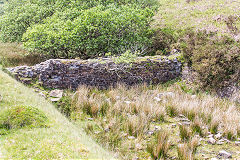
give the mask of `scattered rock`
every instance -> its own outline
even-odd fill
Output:
[[[148,131],[147,134],[148,135],[150,136],[154,134],[154,132],[152,131]]]
[[[62,98],[51,98],[49,99],[53,102],[56,102],[60,100]]]
[[[182,118],[186,118],[183,114],[179,114],[178,117]]]
[[[132,102],[128,101],[123,101],[127,104],[130,104]]]
[[[216,158],[211,158],[211,160],[219,160]]]
[[[190,120],[186,118],[182,118],[178,121],[185,122],[190,122]]]
[[[172,124],[171,126],[172,128],[176,128],[177,125],[176,124]]]
[[[213,137],[216,139],[221,139],[222,138],[222,134],[220,133],[217,134]]]
[[[136,157],[131,160],[140,160],[138,159],[140,158]]]
[[[56,90],[52,90],[49,94],[50,97],[61,98],[62,98],[63,94],[63,90],[55,89]]]
[[[46,98],[46,95],[44,93],[40,92],[39,95],[45,98]]]
[[[208,138],[213,138],[213,134],[211,134],[206,137]]]
[[[104,129],[105,132],[109,132],[110,130],[110,128],[108,127]]]
[[[155,130],[160,130],[162,128],[159,126],[155,126]]]
[[[182,122],[180,123],[179,124],[179,125],[183,125],[188,126],[192,123],[188,122]]]
[[[143,148],[141,144],[137,143],[135,147],[136,147],[137,150],[142,150]]]
[[[210,137],[207,142],[210,144],[214,145],[215,143],[216,145],[216,140],[214,138]]]
[[[160,102],[162,100],[158,97],[154,97],[154,99],[155,101]]]
[[[218,145],[222,145],[226,142],[222,141],[217,141],[216,144]]]
[[[225,158],[223,159],[232,158],[232,154],[224,150],[220,150],[222,151],[219,151],[218,156],[220,158]]]
[[[194,99],[198,96],[195,95],[192,95],[191,98]]]
[[[132,140],[136,138],[133,136],[128,136],[128,139]]]
[[[235,145],[240,146],[240,141],[235,141]]]

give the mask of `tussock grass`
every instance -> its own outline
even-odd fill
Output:
[[[8,134],[0,137],[1,147],[0,145],[3,158],[10,159],[29,159],[27,158],[36,159],[65,159],[94,158],[99,158],[108,159],[112,158],[112,155],[104,150],[85,134],[82,129],[77,127],[68,121],[69,120],[60,113],[59,113],[55,107],[33,92],[33,90],[26,87],[14,80],[6,74],[0,70],[0,93],[3,99],[0,102],[0,109],[1,111],[10,109],[8,107],[21,106],[31,106],[40,110],[49,118],[50,126],[46,128],[22,128],[8,132]]]
[[[137,155],[144,159],[151,155],[155,157],[162,155],[160,151],[164,148],[161,140],[159,151],[155,151],[153,146],[158,146],[157,141],[148,148],[148,154],[146,154],[147,147],[139,151],[135,145],[147,146],[147,141],[152,141],[153,137],[157,135],[158,125],[163,126],[174,120],[179,119],[180,115],[184,116],[190,121],[190,125],[179,124],[179,131],[178,127],[167,137],[174,142],[182,140],[182,143],[186,143],[187,149],[186,154],[191,153],[190,159],[195,154],[197,146],[196,144],[197,140],[193,138],[195,134],[205,138],[208,132],[216,133],[220,132],[224,134],[226,138],[232,139],[238,137],[239,129],[239,123],[240,113],[237,104],[224,99],[220,99],[213,96],[200,93],[194,96],[184,91],[178,83],[167,86],[167,88],[162,85],[148,87],[145,85],[131,87],[127,87],[123,85],[119,85],[115,88],[111,88],[107,90],[101,91],[94,88],[89,88],[81,85],[73,97],[73,109],[71,118],[78,121],[90,119],[90,123],[85,126],[87,132],[97,139],[101,143],[106,147],[112,149],[119,154],[122,159],[130,159]],[[179,150],[184,157],[186,146]],[[170,153],[178,151],[169,147]],[[179,133],[177,137],[172,134],[176,131]],[[165,157],[168,153],[164,151]]]

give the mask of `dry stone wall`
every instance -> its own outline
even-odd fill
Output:
[[[173,79],[177,78],[181,75],[182,65],[176,58],[171,59],[155,56],[157,57],[149,57],[139,58],[134,62],[129,64],[125,63],[118,64],[114,63],[111,59],[105,58],[106,59],[86,60],[55,59],[51,59],[41,63],[34,66],[21,66],[13,68],[6,69],[15,76],[17,80],[27,84],[37,81],[45,87],[51,88],[68,89],[66,88],[75,89],[80,85],[96,86],[101,89],[105,89],[111,86],[114,86],[118,83],[122,83],[128,85],[133,85],[141,83],[154,84],[166,82]]]

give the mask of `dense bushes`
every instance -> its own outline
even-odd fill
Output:
[[[22,36],[24,32],[25,32],[27,28],[34,24],[39,23],[48,16],[50,16],[53,14],[53,10],[51,1],[47,0],[39,1],[35,0],[30,2],[26,0],[20,0],[14,1],[16,0],[12,0],[5,4],[6,5],[4,14],[0,17],[1,21],[0,22],[0,37],[2,41],[7,42],[21,41]]]
[[[204,88],[213,89],[220,89],[227,86],[232,82],[239,83],[240,77],[240,43],[235,41],[230,38],[224,36],[220,37],[214,34],[208,34],[205,32],[189,32],[186,37],[182,46],[185,58],[189,66],[191,66],[196,72],[201,83]]]
[[[24,41],[25,47],[30,50],[34,50],[53,57],[62,57],[69,58],[78,57],[85,58],[98,56],[110,51],[114,54],[119,54],[127,50],[138,51],[146,53],[151,44],[152,31],[149,26],[152,19],[153,13],[157,7],[157,0],[87,0],[45,0],[41,1],[35,0],[31,1],[25,0],[10,0],[6,5],[6,9],[4,15],[1,16],[0,27],[0,36],[2,41]]]
[[[95,57],[110,52],[117,54],[123,53],[127,50],[138,51],[142,52],[150,46],[152,31],[149,26],[153,12],[148,9],[138,9],[126,6],[116,7],[115,4],[107,7],[99,6],[82,11],[79,16],[72,21],[68,20],[66,21],[58,17],[60,15],[55,15],[47,19],[44,24],[38,24],[27,30],[23,37],[24,44],[28,49],[40,51],[44,53],[47,53],[55,57],[80,57],[84,58]]]

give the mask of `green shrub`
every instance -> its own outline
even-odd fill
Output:
[[[34,24],[38,23],[42,23],[40,22],[47,17],[52,15],[53,11],[52,5],[53,3],[51,1],[47,0],[42,0],[40,1],[34,0],[30,2],[27,0],[12,0],[10,1],[5,3],[5,8],[4,13],[0,18],[1,19],[0,24],[0,39],[5,42],[16,42],[14,41],[20,42],[22,38],[23,32],[24,34],[27,29],[27,28]]]
[[[38,51],[46,54],[52,57],[59,57],[72,58],[76,57],[87,58],[95,57],[110,52],[114,54],[120,54],[130,49],[134,53],[135,51],[144,52],[151,44],[151,38],[153,31],[150,29],[149,24],[153,15],[153,11],[147,8],[145,9],[136,8],[129,6],[125,6],[117,7],[113,5],[106,7],[100,5],[87,10],[83,10],[77,18],[72,21],[68,20],[61,20],[57,14],[52,17],[47,19],[44,24],[38,24],[28,29],[23,37],[24,45],[27,48],[32,51]]]
[[[157,54],[169,54],[171,50],[171,45],[175,43],[176,43],[177,37],[174,31],[174,30],[167,28],[162,28],[164,29],[159,29],[154,33],[152,46],[152,50],[153,52],[157,51]]]
[[[185,38],[183,44],[182,42],[182,47],[184,54],[185,59],[189,66],[191,66],[193,70],[197,73],[198,78],[201,83],[201,86],[208,89],[218,89],[227,86],[230,81],[239,82],[240,76],[240,70],[239,72],[240,64],[240,43],[236,42],[232,39],[226,36],[220,37],[214,34],[208,34],[205,32],[189,32]]]
[[[48,125],[48,119],[46,115],[38,109],[33,107],[27,106],[18,106],[16,107],[12,107],[1,112],[0,115],[0,130],[4,130],[17,129],[24,127],[34,128],[35,127],[47,127]]]

